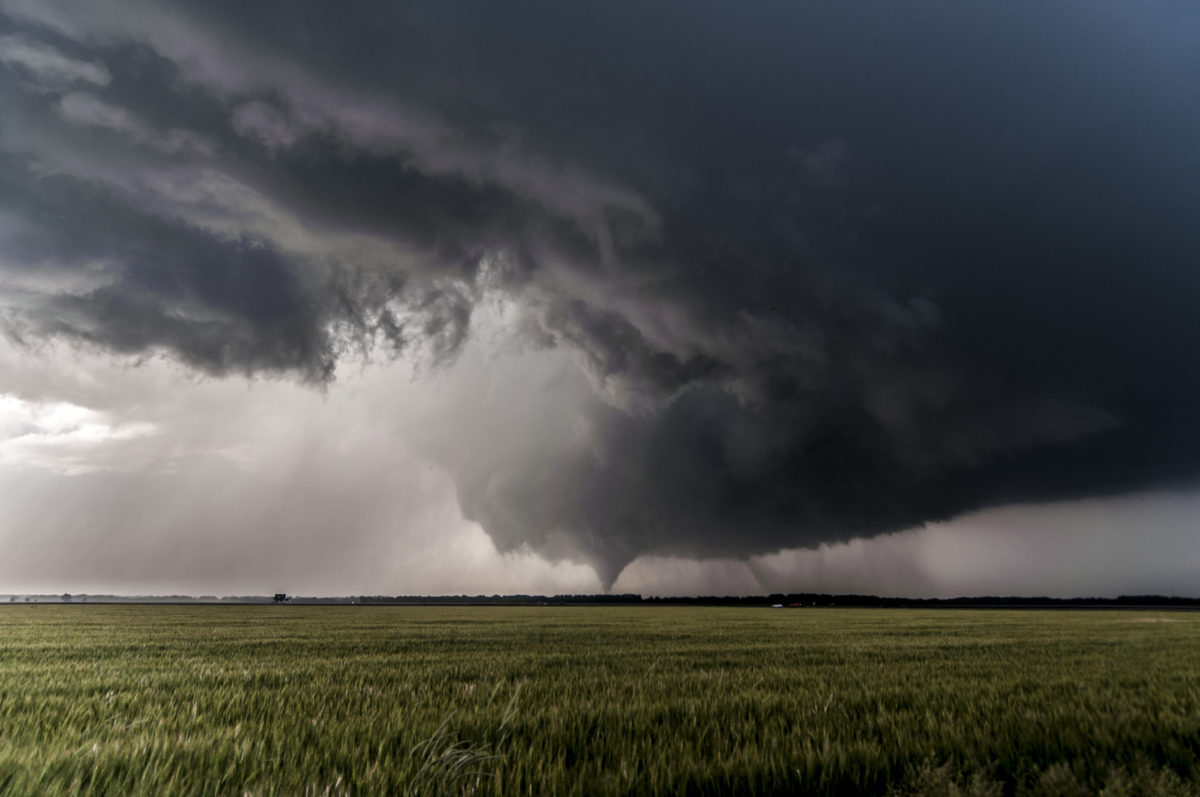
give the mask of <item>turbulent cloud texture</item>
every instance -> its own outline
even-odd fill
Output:
[[[1200,10],[1167,2],[1150,11],[1119,2],[878,5],[781,3],[580,7],[553,3],[280,4],[0,1],[0,323],[11,341],[28,348],[59,342],[126,357],[168,356],[205,375],[282,375],[327,388],[343,363],[402,356],[426,371],[456,367],[486,312],[497,351],[553,354],[554,379],[495,376],[449,395],[409,442],[452,476],[463,515],[479,523],[500,550],[591,564],[607,587],[635,557],[749,557],[895,531],[991,506],[1186,485],[1200,468],[1197,296],[1200,106],[1194,100]]]

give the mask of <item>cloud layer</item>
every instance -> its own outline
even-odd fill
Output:
[[[2,0],[0,29],[0,323],[16,346],[78,345],[89,352],[136,358],[169,357],[204,375],[284,376],[326,390],[345,364],[400,357],[424,370],[454,369],[463,388],[429,411],[411,445],[451,476],[463,515],[481,525],[499,549],[591,564],[607,586],[638,556],[744,558],[899,530],[995,505],[1190,484],[1200,463],[1195,305],[1200,203],[1200,108],[1191,99],[1200,13],[1181,3],[1150,16],[1119,3],[1012,4],[983,9],[941,3],[887,10],[851,3],[828,7],[659,4],[641,9],[440,3],[330,8],[322,4],[63,3]],[[483,335],[494,351],[544,364],[486,368],[461,353]],[[367,499],[338,508],[351,525],[371,515]],[[30,389],[15,377],[2,389],[20,400]]]

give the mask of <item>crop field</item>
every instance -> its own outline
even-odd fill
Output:
[[[7,794],[777,794],[1197,794],[1200,779],[1200,615],[1184,612],[555,607],[42,606],[0,608],[0,793]]]

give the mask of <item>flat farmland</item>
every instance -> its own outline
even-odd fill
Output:
[[[800,609],[661,607],[477,607],[17,605],[0,608],[0,794],[793,794],[1196,794],[1200,774],[1200,615],[1186,612]]]

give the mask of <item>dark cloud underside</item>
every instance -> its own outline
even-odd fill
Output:
[[[894,530],[996,504],[1124,491],[1189,481],[1200,466],[1197,285],[1200,196],[1200,107],[1195,100],[1200,14],[1191,4],[1013,3],[985,6],[935,2],[907,6],[680,3],[585,8],[559,3],[273,4],[97,5],[87,11],[12,1],[0,4],[0,148],[0,316],[15,339],[65,338],[120,353],[166,352],[209,374],[283,372],[320,384],[351,353],[402,352],[450,363],[468,337],[478,303],[503,298],[526,344],[570,353],[590,387],[536,398],[573,403],[587,430],[569,445],[535,423],[515,437],[478,421],[476,439],[453,430],[428,446],[456,480],[461,507],[505,550],[524,548],[593,563],[607,584],[638,554],[741,556]]]

